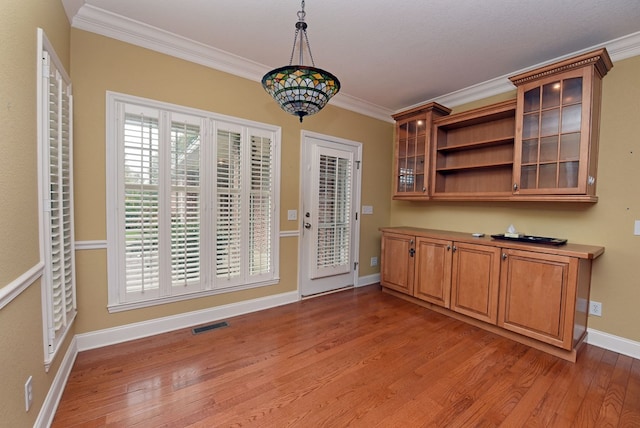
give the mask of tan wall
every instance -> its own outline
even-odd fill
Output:
[[[502,233],[512,222],[519,231],[528,234],[568,238],[571,242],[605,246],[605,254],[595,261],[593,267],[591,298],[603,303],[603,316],[590,318],[588,327],[640,342],[640,311],[636,308],[640,298],[640,236],[633,236],[634,220],[640,220],[640,100],[640,56],[617,62],[603,81],[603,95],[597,191],[599,202],[595,204],[567,203],[535,203],[427,202],[421,203],[393,202],[391,209],[391,225],[406,225],[467,232]],[[516,97],[514,92],[454,109],[458,111]]]
[[[380,255],[378,227],[389,224],[390,186],[393,124],[330,106],[317,115],[306,118],[302,126],[296,117],[284,113],[266,93],[258,83],[88,32],[73,29],[71,36],[71,74],[74,86],[75,118],[74,132],[75,156],[76,237],[77,241],[106,239],[105,176],[105,94],[108,90],[177,104],[280,126],[282,131],[281,230],[296,230],[298,222],[286,220],[287,209],[299,209],[299,191],[300,133],[303,129],[363,143],[363,183],[362,204],[374,205],[374,215],[363,216],[361,224],[361,276],[377,273],[379,268],[369,268],[370,257]],[[276,285],[125,312],[109,314],[107,308],[106,250],[86,250],[77,252],[78,301],[80,310],[77,327],[78,332],[87,332],[170,315],[297,290],[297,266],[291,260],[297,260],[298,238],[281,238],[280,284]]]
[[[60,1],[42,0],[3,0],[0,5],[0,288],[6,286],[39,262],[38,213],[37,205],[36,85],[37,43],[36,27],[43,28],[65,67],[69,68],[70,28]],[[40,279],[36,281],[0,311],[0,425],[15,427],[33,426],[62,358],[57,358],[49,373],[45,373],[44,360]],[[33,376],[34,400],[31,410],[27,413],[24,407],[24,384],[29,376]],[[58,355],[64,355],[68,345],[68,339]]]

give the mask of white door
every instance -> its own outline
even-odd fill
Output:
[[[348,287],[355,286],[358,277],[359,229],[360,181],[361,174],[360,165],[362,145],[359,143],[302,131],[301,163],[301,208],[300,285],[300,294],[304,297]]]

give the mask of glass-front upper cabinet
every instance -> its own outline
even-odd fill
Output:
[[[595,201],[596,178],[601,97],[601,80],[613,65],[605,49],[596,51],[510,78],[517,87],[516,130],[513,174],[514,178],[513,193],[523,195],[577,195]]]
[[[449,114],[451,110],[437,103],[429,103],[422,106],[396,114],[392,116],[396,122],[395,135],[395,151],[394,156],[395,172],[393,199],[401,199],[416,200],[428,198],[429,159],[432,123],[435,118],[441,117]]]

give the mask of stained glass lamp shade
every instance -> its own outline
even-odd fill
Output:
[[[298,116],[301,123],[305,116],[312,115],[321,110],[340,89],[340,82],[334,75],[324,70],[315,67],[311,53],[306,31],[307,25],[304,21],[304,0],[302,0],[302,10],[298,12],[299,21],[297,22],[293,48],[289,65],[277,68],[266,73],[262,79],[262,84],[264,88],[287,113]],[[303,38],[306,44],[313,66],[303,66]],[[291,65],[299,37],[299,65]]]

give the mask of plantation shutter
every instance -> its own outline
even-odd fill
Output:
[[[172,118],[170,136],[171,145],[170,156],[171,181],[170,204],[171,222],[170,226],[171,252],[171,283],[174,293],[186,292],[194,286],[199,287],[201,280],[201,210],[202,206],[201,193],[201,129],[199,120],[192,120],[188,117],[180,117],[174,114]]]
[[[159,211],[160,183],[159,112],[151,109],[144,109],[133,106],[127,108],[124,119],[123,136],[124,190],[124,273],[126,286],[123,290],[125,299],[140,298],[159,295],[160,281],[160,255],[159,251],[160,227]]]
[[[215,251],[216,257],[216,278],[227,281],[217,285],[223,287],[233,285],[241,279],[242,271],[242,244],[243,240],[242,225],[242,170],[244,166],[242,160],[242,136],[241,131],[229,126],[229,129],[219,128],[217,132],[216,145],[216,167],[217,171],[216,178],[216,247]]]
[[[74,229],[73,214],[72,141],[72,98],[71,83],[64,71],[46,50],[42,50],[42,57],[42,133],[43,191],[44,203],[43,230],[45,267],[43,281],[43,301],[47,334],[47,349],[49,355],[54,353],[76,314]]]
[[[272,204],[273,196],[273,148],[272,141],[270,136],[251,135],[250,155],[250,177],[249,206],[249,276],[257,276],[270,273],[272,266],[272,222],[273,208]],[[254,130],[253,134],[258,134]]]

